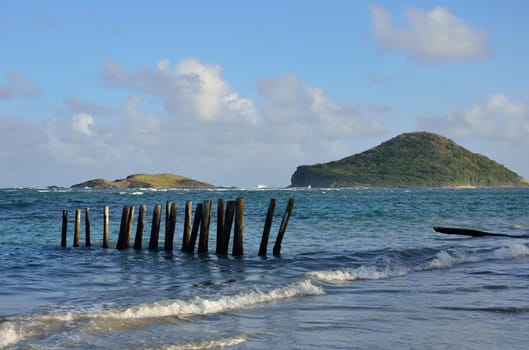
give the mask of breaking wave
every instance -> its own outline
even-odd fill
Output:
[[[39,337],[38,333],[48,333],[60,330],[64,323],[89,321],[85,326],[92,330],[104,329],[109,327],[115,329],[123,329],[144,324],[164,322],[160,318],[173,317],[188,317],[212,314],[250,307],[264,303],[300,297],[325,295],[323,289],[307,280],[267,291],[256,289],[229,296],[222,296],[210,299],[197,297],[189,301],[176,299],[144,304],[133,305],[126,308],[119,308],[94,312],[71,312],[59,314],[51,314],[6,318],[5,322],[0,324],[0,348],[11,346],[30,337]],[[229,345],[234,345],[245,340],[245,336],[239,336],[231,338],[210,341],[177,345],[169,345],[165,347],[155,349],[193,349],[223,347]]]
[[[349,282],[359,280],[377,280],[404,276],[412,272],[426,271],[435,269],[446,268],[467,263],[472,263],[495,260],[508,260],[525,257],[529,257],[529,248],[523,244],[513,244],[508,246],[485,251],[453,251],[443,250],[436,253],[434,257],[424,257],[423,262],[416,264],[407,264],[400,260],[396,260],[384,266],[368,265],[363,265],[359,267],[349,268],[343,268],[334,270],[309,272],[306,275],[325,282],[334,283]]]
[[[0,325],[0,348],[4,348],[8,346],[13,345],[17,343],[24,338],[22,328],[16,326],[10,322],[2,322]]]
[[[310,272],[306,275],[328,282],[343,282],[361,280],[374,280],[403,276],[408,274],[409,270],[403,266],[384,267],[370,266],[361,266],[357,268],[327,271],[318,271]]]
[[[297,297],[323,295],[324,291],[321,287],[317,286],[307,280],[283,287],[267,291],[256,290],[245,292],[232,296],[222,296],[216,299],[208,299],[197,297],[190,301],[180,300],[167,300],[153,303],[136,305],[123,309],[105,310],[94,313],[69,313],[54,315],[55,314],[38,316],[35,319],[42,321],[61,321],[65,322],[80,319],[131,319],[154,318],[174,316],[183,316],[204,315],[223,312],[277,300],[287,299]]]
[[[522,244],[513,244],[508,246],[494,249],[490,251],[474,252],[447,251],[445,250],[441,251],[433,258],[421,266],[417,267],[416,270],[428,270],[438,268],[444,268],[466,263],[473,263],[494,260],[509,260],[529,256],[529,248]]]

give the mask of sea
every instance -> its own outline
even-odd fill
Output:
[[[0,349],[312,349],[527,349],[529,330],[529,238],[524,238],[529,232],[529,189],[354,189],[272,189],[268,188],[201,190],[106,189],[102,190],[58,188],[0,189]],[[230,255],[218,256],[215,252],[217,199],[234,200],[241,197],[245,199],[243,256],[235,257]],[[189,199],[195,205],[210,199],[213,203],[207,254],[181,252],[185,204]],[[142,250],[115,249],[124,205],[148,205]],[[168,201],[178,204],[177,219],[173,251],[164,251],[164,216],[161,225],[159,250],[148,250],[153,207]],[[74,211],[90,207],[91,247],[86,247],[84,240],[85,224],[82,218],[80,247],[73,247]],[[458,227],[507,234],[521,237],[473,237],[446,235],[433,231],[434,226]],[[273,197],[277,202],[266,258],[258,256],[268,205]],[[293,197],[295,201],[278,256],[272,250],[288,201]],[[103,248],[103,210],[108,205],[110,209],[110,248]],[[60,247],[63,209],[68,211],[67,247]]]

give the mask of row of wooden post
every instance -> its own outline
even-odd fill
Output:
[[[226,207],[223,199],[218,199],[217,211],[216,254],[221,255],[228,255],[228,251],[231,232],[234,225],[234,233],[232,249],[232,256],[243,256],[243,248],[244,216],[245,201],[242,196],[233,201],[228,201]],[[209,199],[197,204],[194,217],[192,222],[192,201],[187,201],[185,205],[183,234],[181,250],[193,254],[198,237],[198,254],[207,253],[210,227],[212,203]],[[130,248],[130,242],[132,231],[135,207],[126,204],[123,208],[119,233],[116,248],[121,250]],[[172,252],[178,206],[168,200],[166,204],[164,250]],[[258,255],[263,257],[267,255],[267,248],[277,199],[271,198],[267,213]],[[149,243],[149,249],[154,250],[158,249],[160,225],[162,214],[162,205],[158,204],[154,206]],[[283,217],[273,249],[273,255],[280,255],[282,242],[295,201],[294,198],[290,198]],[[147,206],[143,204],[139,206],[138,220],[133,248],[137,250],[142,249],[143,236]],[[75,209],[75,224],[73,246],[80,247],[81,209]],[[109,248],[109,207],[105,205],[104,210],[103,248]],[[63,210],[62,224],[61,247],[67,247],[67,233],[68,211]],[[85,246],[91,246],[90,229],[90,208],[85,208]]]

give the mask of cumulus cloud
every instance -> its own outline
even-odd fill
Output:
[[[40,168],[39,179],[45,184],[71,184],[95,177],[118,178],[134,172],[173,172],[221,185],[239,185],[264,183],[275,185],[288,185],[289,178],[297,165],[329,160],[348,155],[359,150],[350,146],[359,139],[380,134],[384,131],[380,117],[385,107],[342,104],[329,97],[322,88],[310,86],[294,74],[259,80],[256,85],[259,105],[249,99],[243,98],[222,78],[220,65],[204,65],[196,60],[187,60],[172,64],[167,60],[161,60],[152,68],[142,68],[132,71],[113,61],[104,62],[103,77],[110,87],[120,87],[131,93],[117,108],[86,102],[74,97],[64,98],[64,108],[57,108],[57,114],[38,125],[0,118],[0,131],[2,135],[16,135],[16,141],[9,136],[4,146],[18,148],[9,152],[14,158],[0,154],[0,159],[13,162],[15,158],[23,159],[28,169],[37,164]]]
[[[425,128],[437,130],[459,137],[471,136],[492,139],[511,141],[526,140],[529,136],[529,110],[526,104],[519,102],[515,102],[510,99],[504,94],[500,93],[495,93],[479,101],[462,111],[457,111],[448,115],[442,116],[428,116],[422,117],[419,121],[420,126]]]
[[[233,123],[255,123],[256,117],[255,109],[251,101],[241,97],[235,92],[231,90],[229,84],[221,77],[222,70],[220,66],[203,64],[195,59],[184,60],[177,63],[172,68],[170,60],[164,59],[158,62],[154,68],[143,67],[134,73],[129,72],[116,61],[103,61],[104,67],[102,76],[109,84],[148,93],[161,98],[168,113],[175,118],[185,118],[202,122]]]
[[[79,113],[74,115],[73,114],[71,121],[71,127],[73,131],[89,136],[92,136],[93,134],[92,128],[94,124],[94,120],[92,116],[86,113]]]
[[[20,71],[13,70],[6,73],[6,77],[7,83],[4,85],[0,85],[0,100],[6,100],[16,98],[28,98],[37,97],[40,95],[40,91],[32,81],[24,77]]]
[[[376,114],[363,112],[361,107],[357,106],[339,104],[326,96],[323,89],[308,86],[293,74],[288,74],[278,78],[258,81],[257,90],[264,98],[264,103],[262,109],[262,116],[267,124],[273,126],[278,126],[292,138],[299,141],[316,133],[328,139],[346,139],[354,137],[376,135],[382,133],[385,129]]]
[[[404,11],[404,16],[408,19],[409,27],[397,27],[393,22],[392,16],[383,8],[379,6],[370,6],[373,28],[373,38],[382,49],[404,51],[412,60],[431,63],[459,60],[472,60],[487,57],[490,53],[486,31],[482,29],[475,29],[470,26],[443,7],[437,7],[429,11],[418,9],[408,9]]]
[[[126,140],[135,147],[138,153],[145,153],[145,150],[159,151],[164,139],[172,140],[171,135],[175,136],[163,119],[157,116],[143,112],[141,109],[142,97],[134,96],[127,99],[123,105],[123,117],[121,127],[122,132]]]
[[[110,144],[107,144],[107,139],[96,129],[94,120],[91,115],[83,113],[78,113],[65,118],[53,118],[45,121],[40,132],[44,135],[45,139],[41,146],[45,151],[50,162],[49,166],[61,166],[76,167],[86,165],[93,165],[106,162],[109,154],[107,151],[111,149]]]

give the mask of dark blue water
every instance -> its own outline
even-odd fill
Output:
[[[473,238],[442,235],[433,231],[432,226],[452,226],[518,235],[529,234],[529,189],[439,189],[235,190],[193,191],[17,189],[2,189],[0,195],[0,348],[15,349],[201,349],[205,348],[266,349],[525,349],[529,325],[529,240],[497,237]],[[179,205],[174,249],[171,253],[163,250],[164,217],[160,235],[160,250],[115,250],[123,205],[148,205],[143,247],[148,246],[153,205],[171,201]],[[217,198],[229,200],[245,197],[244,257],[218,257],[215,253],[216,208]],[[196,202],[214,201],[208,254],[185,254],[180,251],[183,226],[183,209],[187,199]],[[92,247],[72,248],[74,210],[90,207]],[[257,256],[269,201],[272,197],[278,199],[267,258]],[[289,197],[295,197],[296,202],[284,239],[280,257],[271,256],[271,250]],[[110,206],[110,249],[101,249],[104,205]],[[60,248],[62,210],[69,210],[68,248]],[[84,246],[84,220],[80,243]]]

